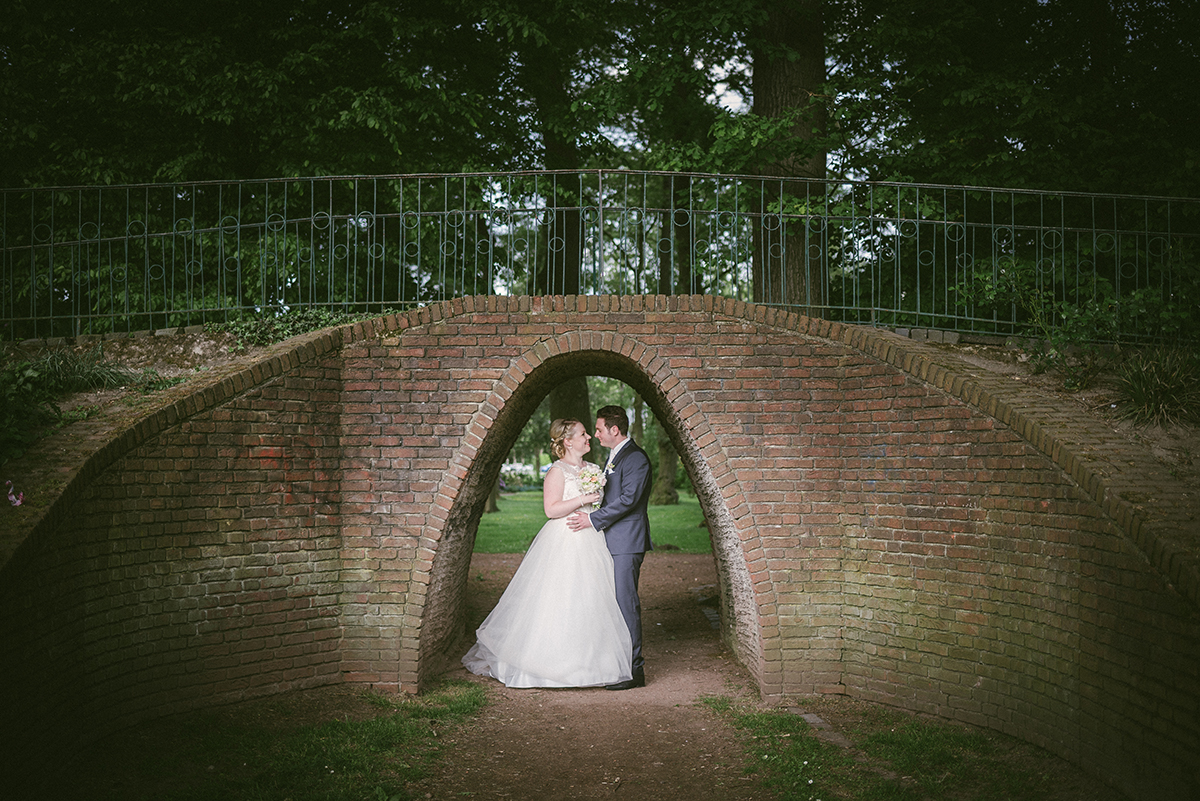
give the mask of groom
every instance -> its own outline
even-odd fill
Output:
[[[591,527],[603,531],[608,549],[613,557],[617,602],[630,632],[632,641],[632,676],[630,680],[606,686],[607,690],[622,690],[645,686],[644,661],[642,656],[641,609],[638,593],[639,575],[645,552],[652,549],[649,533],[648,502],[651,486],[651,467],[646,452],[628,437],[629,421],[625,410],[619,406],[605,406],[599,410],[595,434],[601,445],[611,450],[605,470],[607,477],[600,508],[589,514],[579,512],[568,518],[568,525],[573,531]]]

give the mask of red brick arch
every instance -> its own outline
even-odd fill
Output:
[[[630,384],[664,422],[701,497],[721,574],[723,637],[768,697],[834,692],[1001,729],[1075,760],[1139,798],[1190,797],[1200,784],[1191,766],[1200,740],[1200,580],[1194,491],[1070,413],[922,342],[715,297],[463,298],[291,341],[159,408],[104,443],[14,546],[0,572],[1,732],[22,734],[8,754],[60,736],[63,720],[88,737],[138,719],[222,701],[332,682],[356,682],[417,692],[466,638],[461,612],[469,554],[485,494],[524,421],[557,380],[578,375],[609,375]]]
[[[529,391],[533,407],[556,381],[578,375],[609,375],[635,387],[671,436],[698,493],[710,527],[721,578],[721,596],[728,613],[724,618],[726,637],[742,661],[761,680],[763,663],[780,660],[771,643],[761,642],[759,615],[773,615],[774,594],[767,580],[752,586],[746,564],[746,552],[757,548],[753,518],[743,506],[735,516],[727,501],[738,498],[737,484],[726,462],[722,460],[711,427],[666,360],[635,338],[612,332],[575,331],[536,342],[510,364],[473,416],[423,535],[430,550],[438,551],[430,573],[436,577],[455,577],[430,583],[456,589],[426,606],[427,596],[415,593],[405,616],[413,620],[444,617],[457,620],[464,574],[470,562],[470,538],[457,538],[458,548],[440,549],[437,544],[457,516],[472,528],[479,518],[467,510],[476,509],[494,479],[497,458],[505,455],[521,422],[505,424],[505,414],[514,395]],[[422,643],[417,626],[404,633],[410,643],[423,646],[422,664],[436,665],[444,643]],[[491,448],[492,460],[480,459],[490,437],[500,436],[501,445]],[[401,684],[420,685],[420,675],[402,676]],[[475,492],[463,492],[474,476]],[[542,372],[552,372],[555,378],[541,381]],[[508,436],[493,434],[495,428],[508,431]],[[452,650],[459,644],[452,638],[447,644]]]

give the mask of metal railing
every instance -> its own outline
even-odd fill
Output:
[[[180,327],[313,307],[365,312],[399,309],[468,294],[714,294],[790,307],[836,320],[882,326],[909,326],[1008,335],[1100,308],[1114,321],[1113,338],[1150,339],[1164,334],[1163,320],[1198,327],[1200,200],[865,182],[835,182],[743,176],[601,171],[351,177],[0,190],[0,335],[7,341]]]

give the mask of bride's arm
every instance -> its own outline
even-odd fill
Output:
[[[543,482],[543,498],[544,510],[547,517],[552,519],[566,517],[585,505],[599,500],[599,493],[592,493],[568,499],[563,498],[565,487],[565,476],[563,471],[555,464],[549,469]]]

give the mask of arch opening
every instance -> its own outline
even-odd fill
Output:
[[[423,628],[421,636],[421,664],[430,666],[423,679],[446,669],[465,647],[468,636],[466,595],[475,536],[491,488],[497,479],[505,457],[540,404],[556,385],[579,376],[603,376],[621,381],[637,392],[661,423],[691,480],[707,524],[718,578],[720,638],[761,683],[759,672],[762,649],[756,602],[738,531],[716,479],[683,421],[676,404],[637,362],[616,352],[601,350],[579,350],[550,356],[524,376],[506,399],[493,392],[484,406],[495,410],[487,431],[471,459],[451,507],[432,564],[423,617],[426,621],[443,621],[437,629]]]

